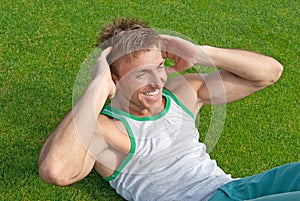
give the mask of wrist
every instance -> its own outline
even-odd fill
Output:
[[[90,83],[89,83],[87,87],[87,91],[90,91],[94,93],[96,97],[109,97],[110,91],[110,86],[108,81],[104,81],[106,80],[102,78],[104,77],[98,76],[96,77],[94,77]]]
[[[201,45],[203,46],[197,46],[197,54],[195,64],[201,65],[205,66],[216,67],[213,57],[213,52],[214,47],[206,45]]]

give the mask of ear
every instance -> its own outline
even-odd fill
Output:
[[[111,75],[112,79],[116,86],[117,86],[117,85],[119,81],[119,76],[112,72]]]

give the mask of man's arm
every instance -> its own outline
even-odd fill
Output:
[[[283,68],[281,64],[273,58],[252,52],[243,50],[227,49],[208,46],[199,46],[177,37],[162,35],[161,37],[163,42],[165,51],[162,55],[166,58],[172,58],[175,62],[175,66],[167,69],[169,72],[186,70],[194,65],[202,65],[215,67],[219,69],[219,70],[211,74],[204,75],[196,74],[187,74],[182,77],[190,84],[190,86],[196,94],[199,104],[221,104],[231,102],[245,97],[253,93],[274,83],[281,75]]]
[[[200,101],[206,104],[221,104],[231,102],[243,98],[276,82],[281,75],[283,68],[279,62],[272,58],[267,56],[252,52],[241,50],[219,48],[207,46],[198,47],[209,56],[214,63],[214,66],[220,69],[220,70],[208,75],[203,75],[204,84],[199,89],[197,94]]]
[[[105,148],[106,143],[98,127],[97,118],[107,99],[115,93],[115,86],[111,78],[110,70],[106,61],[106,56],[110,53],[111,49],[110,47],[102,52],[100,56],[97,60],[94,68],[93,77],[86,90],[80,99],[71,111],[67,115],[53,133],[49,137],[42,148],[39,159],[39,172],[41,177],[45,182],[63,186],[73,183],[85,177],[91,170],[95,164],[95,160],[89,152],[90,150],[94,148],[92,144],[97,141],[100,151]]]

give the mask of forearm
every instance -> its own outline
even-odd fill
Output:
[[[242,50],[218,48],[209,46],[201,46],[202,51],[204,51],[207,56],[211,59],[212,63],[211,65],[220,69],[225,70],[247,80],[255,82],[262,85],[270,83],[273,83],[279,78],[283,68],[281,64],[273,58],[263,55],[252,52]]]
[[[220,48],[209,46],[200,46],[180,38],[165,35],[161,35],[161,39],[164,45],[163,54],[164,58],[169,58],[174,59],[176,65],[166,69],[169,73],[183,71],[195,65],[209,66],[218,68],[219,70],[210,74],[204,74],[200,76],[189,75],[185,76],[197,95],[198,101],[204,104],[222,104],[238,100],[254,93],[272,84],[279,79],[283,69],[282,65],[273,58],[244,50],[228,49]]]
[[[101,80],[101,78],[92,81],[87,88],[85,92],[78,102],[73,108],[70,114],[69,120],[67,120],[73,133],[77,133],[82,141],[84,145],[88,146],[93,133],[95,130],[97,124],[97,120],[98,116],[104,105],[110,93],[110,88],[108,84],[105,80]]]
[[[91,142],[94,131],[97,125],[97,117],[109,95],[109,87],[105,82],[101,82],[101,78],[92,81],[78,102],[63,120],[54,132],[50,136],[42,148],[39,161],[41,177],[48,183],[56,183],[63,184],[76,179],[81,174],[86,163],[90,163],[93,161],[84,161],[92,159],[88,157],[87,151]],[[51,181],[56,179],[60,180],[63,182]]]

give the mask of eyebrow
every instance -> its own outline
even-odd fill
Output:
[[[135,73],[145,72],[149,72],[151,70],[147,69],[142,69],[144,68],[136,70],[135,69]],[[164,59],[160,64],[155,67],[157,68],[163,65],[164,63]]]

